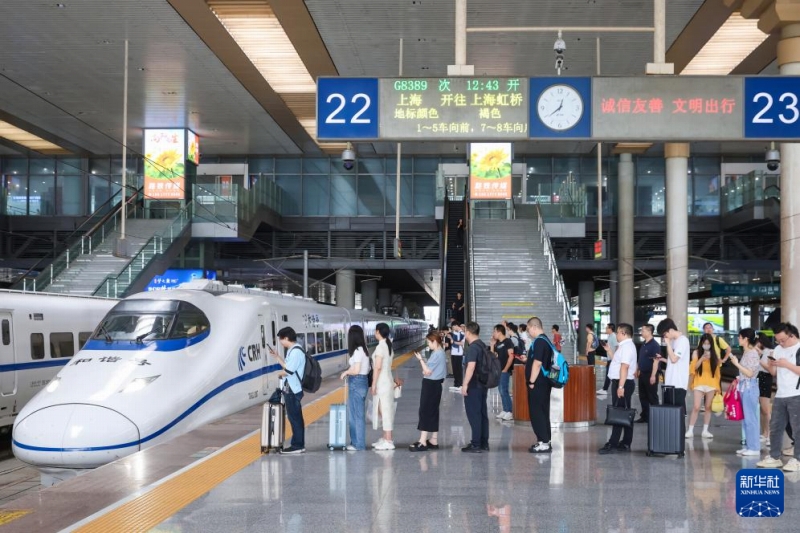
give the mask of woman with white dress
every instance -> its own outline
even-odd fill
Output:
[[[382,420],[383,437],[372,445],[375,450],[395,450],[392,434],[395,411],[395,382],[392,375],[392,367],[393,353],[389,326],[385,323],[380,323],[376,325],[375,337],[379,342],[372,356],[373,380],[371,390],[374,397],[373,406],[373,429],[378,429],[378,418]]]

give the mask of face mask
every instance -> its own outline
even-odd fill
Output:
[[[710,350],[711,346],[710,344],[703,344],[703,346],[702,346],[704,350]]]

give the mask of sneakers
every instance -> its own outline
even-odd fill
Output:
[[[552,453],[552,448],[550,443],[539,442],[529,448],[529,453],[538,454]]]
[[[384,440],[383,442],[376,443],[375,447],[374,445],[374,450],[379,451],[387,451],[394,450],[395,446],[393,442]]]
[[[355,446],[351,445],[347,445],[345,449],[347,451],[358,451],[358,450]]]
[[[384,438],[380,438],[379,440],[371,444],[372,448],[375,448],[380,445],[386,442]]]
[[[287,448],[282,448],[280,451],[281,454],[289,455],[296,454],[301,454],[306,452],[305,448],[300,448],[292,446],[291,446]]]
[[[514,419],[513,413],[509,412],[506,412],[504,417],[502,419],[506,421],[513,421]]]
[[[703,438],[710,439],[714,437],[713,434],[706,430],[705,430],[701,433],[701,437]]]
[[[745,449],[740,455],[744,457],[756,457],[760,456],[760,451],[756,450],[749,450]]]
[[[688,439],[689,439],[693,438],[694,434],[693,433],[693,428],[689,428],[686,432],[685,434],[685,438]]]
[[[757,463],[756,462],[756,466],[760,468],[780,468],[784,465],[780,459],[772,458],[771,456],[767,456],[767,457]]]
[[[603,398],[607,396],[608,395],[607,391],[601,389],[596,392],[596,395],[601,398]]]
[[[800,472],[800,461],[794,458],[792,458],[783,466],[783,470],[787,472]]]
[[[737,450],[735,453],[738,455],[742,455],[749,450],[746,449],[748,448],[744,448]]]
[[[505,415],[507,414],[505,411],[501,411],[501,412],[497,414],[495,418],[503,420],[504,418],[505,420]]]
[[[782,450],[782,455],[792,457],[794,456],[794,446],[792,446]]]

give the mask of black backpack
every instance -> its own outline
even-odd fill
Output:
[[[476,365],[476,370],[478,381],[484,388],[490,389],[498,386],[502,372],[502,366],[498,357],[490,351],[483,341],[479,340],[474,343],[481,348],[482,352]]]
[[[299,349],[303,354],[305,358],[305,368],[302,378],[300,379],[302,388],[305,392],[315,393],[319,390],[322,380],[322,372],[321,367],[318,361],[309,355],[297,344],[294,348]],[[293,372],[286,371],[290,374],[293,374]]]

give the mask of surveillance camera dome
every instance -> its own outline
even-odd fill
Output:
[[[559,54],[563,53],[566,49],[566,45],[564,40],[560,38],[559,38],[555,41],[553,49],[558,54]]]
[[[777,161],[771,161],[767,163],[767,167],[769,171],[774,171],[778,170],[780,163]]]
[[[778,170],[780,163],[780,151],[773,149],[771,149],[766,151],[765,158],[765,162],[766,160],[768,170],[773,171]]]
[[[352,147],[348,142],[348,146],[342,153],[341,160],[342,158],[343,165],[346,170],[352,170],[354,167],[356,156],[355,152]]]

